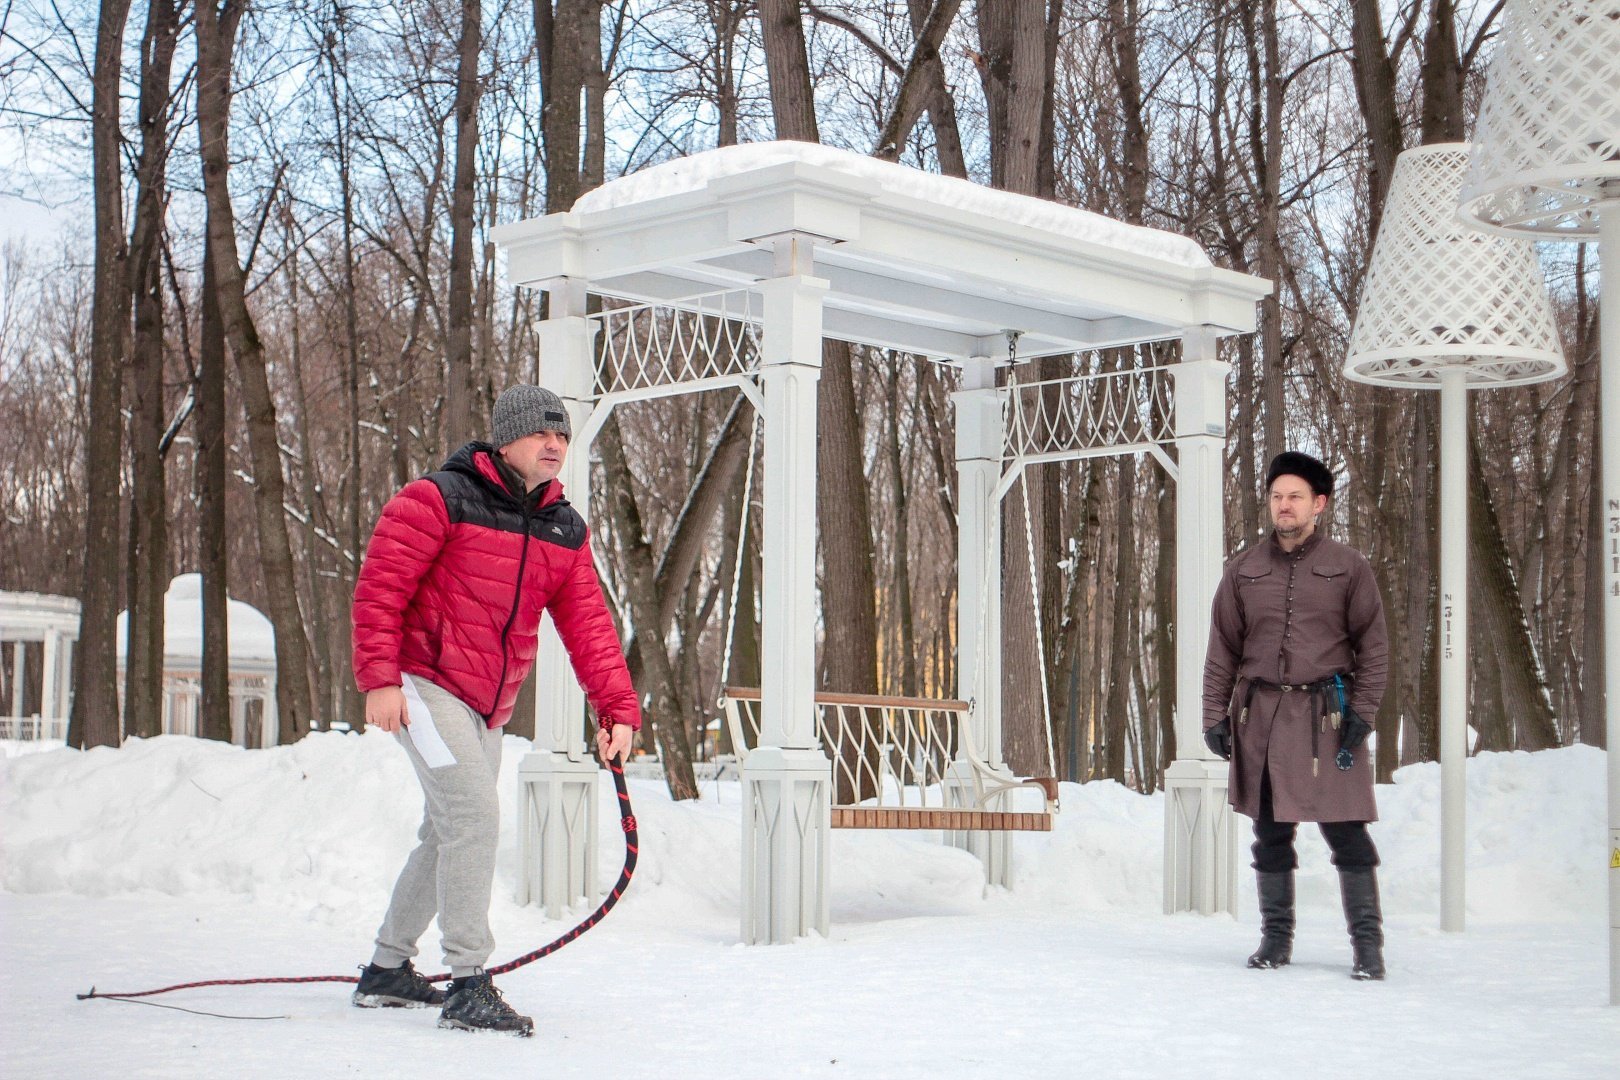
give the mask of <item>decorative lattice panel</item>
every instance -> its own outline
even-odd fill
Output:
[[[948,771],[958,756],[968,703],[821,693],[816,696],[817,737],[831,759],[838,790],[857,803],[874,797],[881,806],[936,808],[946,806],[945,785]],[[724,701],[734,744],[745,754],[758,744],[760,723],[758,690],[727,688]]]
[[[1595,206],[1602,200],[1620,207],[1620,4],[1615,0],[1510,0],[1504,15],[1498,50],[1487,74],[1487,86],[1475,137],[1477,154],[1462,191],[1465,218],[1486,228],[1578,237],[1596,235]]]
[[[1174,441],[1173,377],[1168,366],[1129,369],[1081,377],[1016,385],[1009,397],[1009,414],[1006,426],[1006,453],[1009,458],[1082,455],[1087,452]]]
[[[608,309],[592,317],[598,326],[596,387],[598,395],[628,396],[676,385],[698,390],[705,384],[757,372],[760,359],[759,315],[755,309],[757,301],[748,291],[731,291],[682,300],[677,304],[646,304]]]
[[[1398,159],[1346,358],[1346,373],[1356,381],[1438,388],[1440,370],[1463,367],[1474,384],[1507,385],[1539,381],[1560,375],[1566,369],[1539,265],[1531,242],[1482,232],[1465,225],[1457,212],[1457,195],[1470,158],[1468,143],[1414,147]]]

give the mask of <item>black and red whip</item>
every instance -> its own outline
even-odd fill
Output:
[[[622,871],[616,883],[602,902],[588,917],[562,936],[539,948],[498,966],[486,969],[491,976],[505,974],[548,956],[576,940],[603,920],[623,895],[634,873],[638,854],[638,830],[627,789],[622,760],[609,759],[608,766],[612,773],[621,811],[621,823],[625,836],[625,857]],[[222,979],[190,982],[135,992],[119,993],[99,992],[93,986],[89,992],[76,995],[79,1000],[98,999],[130,1000],[150,997],[180,990],[216,986],[312,983],[359,983],[358,975],[325,975],[320,976],[267,977],[240,979]],[[446,972],[427,976],[428,982],[447,982],[453,976]]]

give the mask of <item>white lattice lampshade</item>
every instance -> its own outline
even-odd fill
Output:
[[[1457,194],[1469,161],[1469,143],[1424,145],[1404,152],[1397,162],[1345,362],[1346,375],[1356,381],[1416,388],[1438,388],[1441,370],[1466,369],[1470,384],[1500,386],[1535,382],[1560,376],[1566,368],[1538,262],[1531,242],[1483,233],[1466,225],[1457,214]]]
[[[1620,3],[1615,0],[1510,0],[1504,14],[1498,50],[1490,68],[1475,137],[1476,156],[1461,192],[1463,218],[1478,227],[1514,233],[1580,238],[1597,234],[1595,210],[1601,205],[1620,206]]]

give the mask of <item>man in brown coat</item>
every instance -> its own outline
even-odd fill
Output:
[[[1254,858],[1262,923],[1262,945],[1247,961],[1251,968],[1277,968],[1290,963],[1294,926],[1295,835],[1298,822],[1318,822],[1338,870],[1357,979],[1384,978],[1382,922],[1375,868],[1379,861],[1366,824],[1376,819],[1371,756],[1364,745],[1386,684],[1387,640],[1380,594],[1367,560],[1358,552],[1325,536],[1317,526],[1335,484],[1329,469],[1304,453],[1284,452],[1272,462],[1266,475],[1273,532],[1229,560],[1216,594],[1204,676],[1203,721],[1206,744],[1231,763],[1229,790],[1232,807],[1254,819]]]

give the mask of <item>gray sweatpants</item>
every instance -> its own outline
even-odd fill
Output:
[[[424,679],[407,675],[403,680],[410,726],[396,734],[417,772],[425,794],[425,812],[416,847],[409,856],[395,886],[387,913],[378,934],[372,964],[395,968],[417,954],[417,941],[437,913],[445,961],[455,978],[470,975],[485,964],[495,947],[488,920],[499,827],[498,780],[503,729],[487,729],[483,718],[450,693]]]

